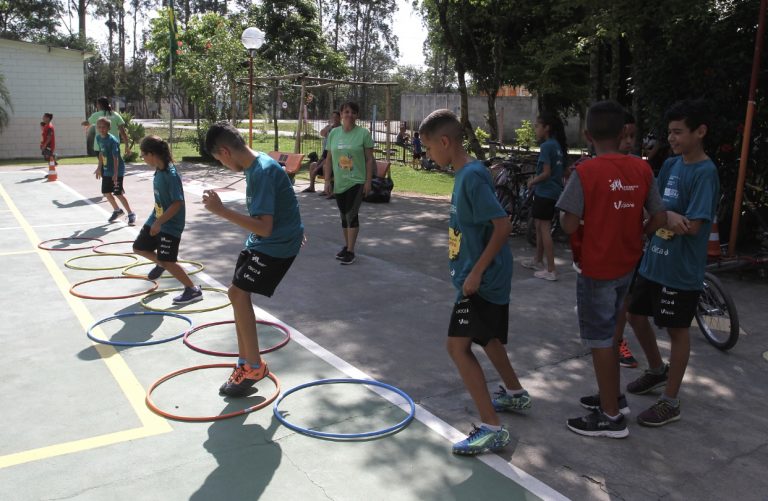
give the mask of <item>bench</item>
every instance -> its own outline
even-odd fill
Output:
[[[305,155],[300,153],[287,153],[276,151],[268,152],[268,155],[279,163],[284,169],[292,181],[294,177],[299,171]]]

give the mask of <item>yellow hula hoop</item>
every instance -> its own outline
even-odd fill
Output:
[[[162,293],[166,293],[180,291],[184,291],[183,286],[178,288],[160,289],[146,295],[140,299],[140,305],[147,310],[160,312],[188,314],[191,313],[199,313],[212,311],[224,308],[231,305],[230,301],[213,307],[196,309],[186,309],[180,308],[174,309],[156,308],[148,305],[147,302],[150,297],[158,295]],[[222,293],[226,294],[227,290],[210,287],[201,287],[202,290]]]
[[[179,260],[175,262],[178,264],[192,264],[198,268],[191,271],[184,270],[188,276],[190,276],[202,272],[206,267],[200,262],[185,260]],[[134,274],[127,272],[133,268],[145,265],[156,264],[151,261],[143,261],[143,262],[132,264],[128,266],[123,269],[122,274],[126,276],[140,277],[144,278],[147,275]],[[172,278],[171,274],[167,272],[163,272],[160,278]]]
[[[137,261],[138,257],[132,254],[114,253],[98,253],[94,254],[89,254],[72,257],[64,263],[65,267],[76,270],[95,271],[100,271],[113,270],[125,268],[125,265],[121,265],[106,267],[94,267],[76,266],[71,264],[73,261],[81,259],[99,257],[110,257],[119,256],[133,259],[133,261]],[[129,266],[136,266],[134,264]]]

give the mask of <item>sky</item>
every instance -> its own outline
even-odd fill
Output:
[[[424,67],[423,43],[426,38],[426,30],[421,21],[421,17],[413,11],[410,0],[397,0],[398,10],[395,14],[393,22],[394,33],[398,36],[400,53],[398,64],[403,65],[410,65],[420,67]],[[107,30],[102,20],[96,20],[91,17],[87,20],[87,28],[88,36],[92,38],[106,40]],[[76,17],[71,24],[76,30],[77,24]],[[131,47],[126,47],[126,51],[129,56],[132,52]],[[127,24],[132,25],[132,19],[127,19]]]

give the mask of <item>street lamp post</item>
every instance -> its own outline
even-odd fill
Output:
[[[253,112],[252,108],[253,90],[253,58],[255,51],[263,45],[264,41],[264,33],[256,27],[249,27],[242,33],[241,42],[248,51],[249,55],[249,147],[252,148],[252,142],[253,136],[252,132]]]

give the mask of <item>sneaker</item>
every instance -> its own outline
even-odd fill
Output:
[[[302,193],[314,193],[315,191],[315,189],[310,187],[308,187],[303,190],[302,189]]]
[[[173,304],[188,304],[203,300],[203,294],[201,289],[198,285],[194,287],[185,287],[182,294],[173,298]]]
[[[659,375],[652,373],[647,369],[642,376],[627,384],[626,390],[630,393],[635,394],[644,394],[666,385],[667,379],[668,379],[669,365],[665,363],[663,374]]]
[[[586,396],[581,398],[579,402],[583,407],[589,410],[600,410],[600,398],[598,393],[594,395]],[[630,416],[630,409],[627,402],[625,395],[619,395],[618,402],[619,412],[625,416]]]
[[[132,212],[128,214],[128,225],[130,226],[134,226],[136,221],[136,217],[135,213]]]
[[[627,340],[623,338],[619,346],[619,361],[621,367],[630,368],[635,368],[638,366],[638,362],[633,355],[626,341]]]
[[[269,370],[266,362],[262,361],[261,365],[255,369],[247,363],[235,369],[229,379],[220,389],[220,394],[232,397],[241,397],[246,396],[248,390],[257,382],[267,376]]]
[[[345,246],[335,255],[335,259],[340,260],[342,260],[347,253],[347,246]]]
[[[124,215],[124,211],[121,209],[116,209],[118,210],[114,210],[112,214],[108,220],[111,223],[117,220],[120,216]]]
[[[460,455],[475,455],[486,452],[494,452],[503,449],[511,441],[509,433],[503,426],[499,431],[493,431],[484,426],[478,427],[473,425],[473,429],[470,433],[467,438],[454,444],[452,448],[452,453]]]
[[[340,260],[340,264],[343,265],[349,265],[354,263],[355,261],[355,253],[351,252],[346,252],[346,253]]]
[[[524,268],[536,270],[544,270],[545,268],[542,262],[538,262],[533,259],[527,259],[529,260],[524,260],[520,263]]]
[[[547,270],[539,270],[534,273],[534,277],[537,278],[546,280],[551,281],[556,281],[558,280],[556,272],[551,272]]]
[[[162,267],[157,265],[147,274],[147,278],[150,280],[156,280],[161,277],[163,273],[166,270]]]
[[[667,400],[659,399],[655,404],[638,415],[637,420],[640,425],[654,427],[662,426],[680,419],[680,406],[675,406]]]
[[[587,416],[567,420],[567,425],[568,429],[580,435],[596,437],[623,438],[627,437],[629,433],[624,415],[620,414],[618,420],[614,421],[610,420],[602,411],[595,410]]]
[[[503,386],[499,386],[499,390],[495,392],[492,401],[494,408],[497,412],[512,411],[521,411],[531,409],[532,401],[527,391],[523,390],[522,394],[516,395],[509,394]]]

